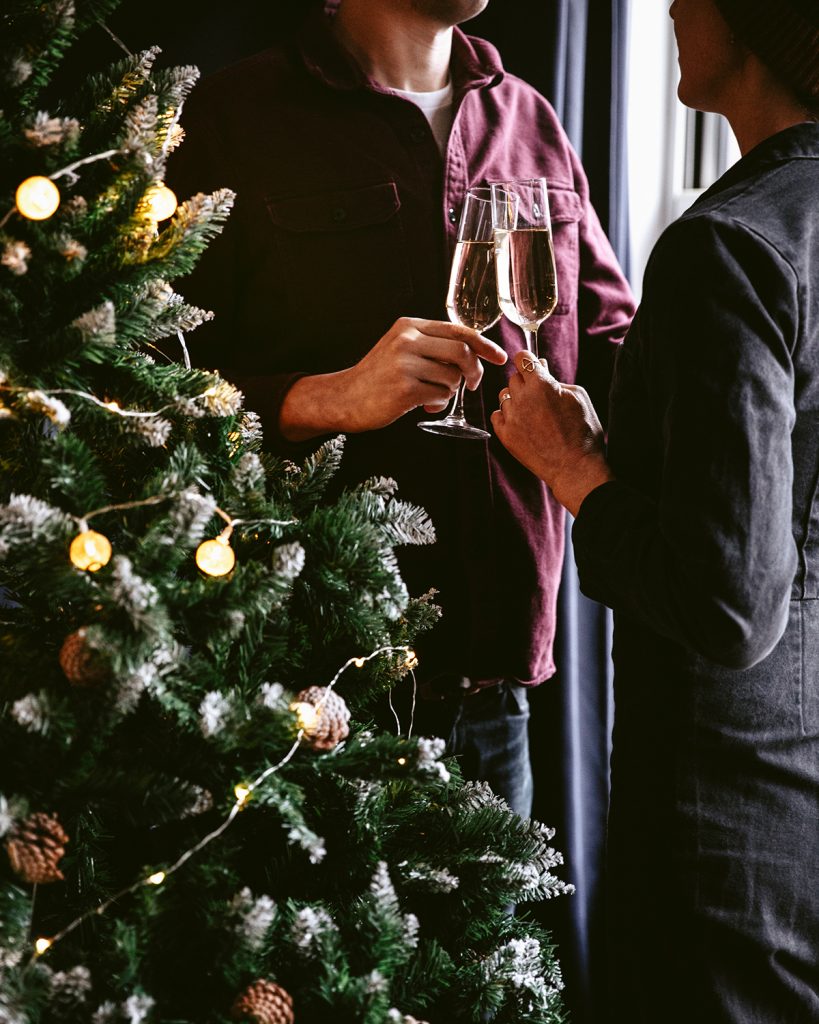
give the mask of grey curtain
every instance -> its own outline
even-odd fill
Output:
[[[603,930],[603,857],[609,782],[609,762],[612,715],[611,613],[581,595],[568,542],[558,612],[557,677],[532,694],[532,745],[535,776],[535,817],[557,827],[555,844],[566,856],[566,873],[578,890],[570,900],[557,901],[537,911],[557,940],[566,982],[566,1000],[574,1024],[590,1024],[603,1019],[603,981],[606,969]],[[507,67],[537,87],[552,102],[588,173],[593,202],[626,273],[629,269],[626,127],[626,54],[630,0],[491,0],[488,9],[467,28],[497,44]]]

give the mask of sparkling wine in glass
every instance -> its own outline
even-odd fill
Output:
[[[496,252],[492,214],[491,191],[487,188],[478,188],[467,191],[461,216],[456,246],[452,264],[446,305],[450,322],[482,332],[492,326],[500,319],[501,313],[498,296],[495,264]],[[418,426],[428,432],[472,439],[485,439],[490,436],[488,432],[467,422],[464,412],[464,397],[465,383],[462,379],[448,414],[442,419],[419,422]]]
[[[501,309],[508,319],[524,330],[528,350],[538,357],[537,334],[539,326],[554,310],[558,300],[557,279],[546,182],[545,177],[522,181],[498,183],[491,186],[498,290]]]

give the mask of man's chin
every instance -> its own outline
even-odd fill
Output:
[[[411,0],[412,7],[420,13],[447,25],[454,26],[472,19],[482,12],[490,0]]]

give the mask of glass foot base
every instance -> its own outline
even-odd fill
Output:
[[[449,415],[440,420],[418,422],[417,426],[424,431],[435,434],[477,440],[487,440],[491,435],[486,431],[468,423],[463,419]]]

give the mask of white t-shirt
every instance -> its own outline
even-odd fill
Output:
[[[453,115],[452,111],[454,90],[451,80],[443,89],[427,92],[414,92],[396,89],[390,90],[397,95],[409,100],[418,106],[428,121],[442,155],[445,153],[449,133],[452,125]]]

